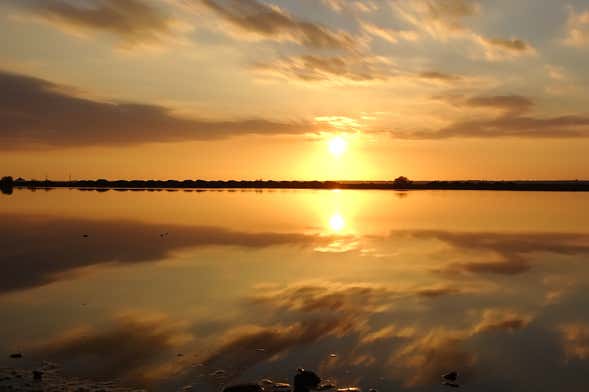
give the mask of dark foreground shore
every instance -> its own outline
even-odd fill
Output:
[[[0,187],[3,193],[10,194],[14,188],[42,189],[63,188],[109,190],[146,190],[169,189],[327,189],[393,190],[397,191],[412,190],[480,190],[503,191],[542,191],[589,192],[589,181],[580,180],[566,181],[426,181],[411,181],[407,180],[397,181],[365,182],[341,181],[275,181],[269,180],[243,181],[171,180],[118,180],[112,181],[103,179],[95,180],[64,181],[7,179],[0,182]]]

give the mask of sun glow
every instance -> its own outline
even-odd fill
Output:
[[[340,213],[335,213],[330,217],[329,221],[329,225],[331,229],[337,232],[338,232],[345,228],[346,224],[344,219]]]
[[[331,154],[336,157],[339,157],[345,153],[347,149],[348,143],[345,139],[339,136],[335,136],[328,141],[328,147]]]

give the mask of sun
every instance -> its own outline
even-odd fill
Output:
[[[328,141],[328,147],[331,154],[336,157],[339,157],[345,153],[347,149],[348,144],[346,140],[343,138],[339,136],[335,136]]]

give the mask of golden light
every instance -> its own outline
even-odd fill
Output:
[[[336,157],[340,156],[346,152],[348,143],[345,139],[339,136],[334,137],[328,141],[328,145],[330,153]]]
[[[331,216],[331,217],[329,221],[329,225],[331,229],[337,232],[341,231],[346,226],[345,221],[341,214],[340,213],[336,213]]]

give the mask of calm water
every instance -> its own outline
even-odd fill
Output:
[[[66,374],[97,379],[118,379],[155,390],[173,390],[189,384],[199,391],[214,391],[225,382],[254,381],[263,378],[289,382],[297,367],[309,368],[341,385],[354,385],[386,391],[440,391],[440,374],[458,369],[464,388],[475,391],[586,391],[589,385],[589,194],[445,191],[395,193],[387,191],[307,191],[105,192],[65,190],[35,191],[22,190],[0,197],[0,338],[1,366],[35,366],[45,359],[61,364]],[[21,361],[7,358],[11,352],[23,352]]]

